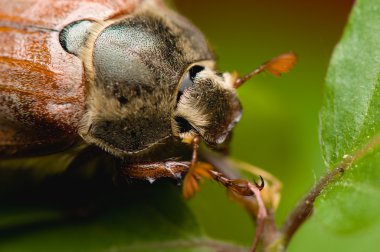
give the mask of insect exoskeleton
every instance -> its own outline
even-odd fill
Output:
[[[233,79],[228,73],[222,74],[215,71],[214,57],[202,33],[183,17],[161,6],[161,11],[157,11],[156,1],[144,1],[134,13],[120,16],[106,21],[93,21],[89,20],[77,21],[66,26],[60,35],[60,41],[65,50],[79,57],[84,63],[86,75],[86,111],[78,131],[86,142],[94,144],[115,155],[121,157],[146,153],[157,146],[161,146],[171,138],[179,138],[186,141],[199,134],[209,145],[217,145],[223,143],[231,129],[241,116],[241,106],[233,86]]]
[[[291,53],[283,55],[266,63],[242,78],[230,73],[220,73],[216,70],[215,58],[202,33],[185,18],[166,7],[161,0],[128,0],[48,1],[43,3],[37,0],[24,1],[18,0],[7,2],[0,0],[0,159],[41,155],[50,155],[61,152],[70,156],[71,160],[89,146],[96,146],[123,162],[126,169],[137,177],[156,176],[176,176],[175,172],[168,172],[164,169],[184,171],[188,168],[198,174],[194,178],[203,173],[202,169],[193,169],[197,161],[197,154],[200,138],[210,146],[218,147],[229,139],[230,132],[241,116],[242,108],[235,90],[253,76],[265,70],[277,75],[288,71],[295,62],[295,55]],[[166,151],[174,144],[193,143],[193,153],[191,162],[173,162],[169,157],[153,159],[147,157],[158,150]],[[0,167],[9,165],[2,160]],[[54,162],[58,165],[65,162]]]

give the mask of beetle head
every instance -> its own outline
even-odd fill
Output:
[[[214,146],[223,143],[234,126],[239,120],[241,116],[242,110],[241,104],[236,95],[235,87],[233,87],[234,79],[229,73],[220,74],[213,70],[212,66],[212,62],[199,62],[190,66],[180,80],[177,95],[177,105],[174,112],[172,125],[174,134],[185,140],[198,134],[210,145]]]
[[[262,72],[267,71],[276,76],[286,73],[293,67],[296,62],[297,56],[292,52],[283,54],[264,63],[251,72],[241,77],[227,73],[219,74],[213,70],[213,62],[209,61],[201,62],[191,65],[180,80],[177,97],[177,106],[174,115],[174,120],[173,124],[174,134],[185,140],[190,139],[197,134],[201,135],[206,142],[211,145],[217,145],[223,143],[226,138],[233,127],[240,119],[242,110],[241,105],[236,95],[236,89],[254,76]]]

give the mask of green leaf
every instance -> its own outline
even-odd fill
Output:
[[[0,251],[92,251],[129,251],[133,252],[166,251],[198,251],[202,252],[221,251],[236,251],[237,247],[209,239],[198,225],[181,194],[180,188],[172,181],[159,181],[154,183],[134,184],[113,181],[104,172],[87,178],[62,174],[32,186],[28,185],[24,188],[14,190],[13,192],[7,191],[7,196],[2,196],[0,203]]]
[[[380,0],[358,0],[354,7],[343,36],[335,50],[328,70],[324,105],[321,112],[320,136],[323,154],[326,165],[331,169],[340,166],[348,167],[347,171],[331,186],[327,188],[316,203],[316,214],[328,227],[336,231],[347,232],[355,230],[375,222],[379,215],[380,205],[380,155],[379,151],[380,137]]]

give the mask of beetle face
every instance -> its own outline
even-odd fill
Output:
[[[183,139],[190,138],[197,134],[201,135],[204,140],[210,145],[214,146],[223,143],[234,126],[239,120],[241,116],[242,110],[241,104],[236,95],[236,91],[233,87],[233,79],[231,75],[227,73],[223,74],[219,74],[206,64],[196,64],[191,66],[185,74],[180,83],[177,97],[178,103],[174,115],[174,120],[173,124],[174,134]]]

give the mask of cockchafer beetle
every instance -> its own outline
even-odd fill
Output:
[[[186,19],[168,8],[159,0],[80,0],[60,1],[22,0],[6,1],[2,0],[0,4],[0,157],[3,161],[10,158],[51,154],[71,150],[76,147],[96,146],[120,160],[120,164],[129,176],[139,178],[175,177],[197,164],[197,150],[201,138],[208,146],[215,147],[222,145],[241,116],[242,108],[236,94],[236,88],[254,75],[266,70],[276,75],[286,72],[295,64],[295,55],[291,53],[282,55],[264,64],[246,76],[241,77],[228,73],[220,73],[215,70],[215,58],[202,33]],[[193,155],[191,161],[169,161],[168,157],[152,160],[151,155],[159,150],[163,153],[177,143],[193,144]],[[70,155],[78,155],[78,151],[72,151]]]

